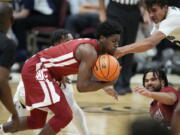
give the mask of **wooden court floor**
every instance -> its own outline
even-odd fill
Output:
[[[118,101],[109,96],[102,90],[100,90],[96,92],[82,93],[78,93],[76,89],[76,86],[74,84],[74,95],[78,103],[85,113],[89,130],[90,131],[90,135],[128,135],[128,125],[134,120],[140,117],[149,117],[148,109],[149,107],[150,99],[146,98],[135,93],[131,93],[124,96],[119,96],[119,100]],[[68,126],[59,133],[56,135],[80,135],[80,134],[72,122]],[[0,123],[5,122],[9,116],[9,114],[0,103]],[[12,134],[15,135],[38,135],[39,131],[40,130],[36,130],[32,131],[28,130],[27,131],[19,132]],[[11,83],[11,87],[13,92],[14,93],[16,89],[17,83]],[[50,118],[53,115],[49,115]],[[9,135],[11,134],[6,134]]]

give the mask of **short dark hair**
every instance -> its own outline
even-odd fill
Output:
[[[61,40],[65,37],[63,36],[68,36],[66,35],[71,34],[71,32],[65,29],[59,29],[55,31],[54,31],[51,36],[50,38],[50,42],[52,46],[53,45],[58,42],[60,41],[58,40]]]
[[[111,21],[107,20],[109,21],[106,21],[98,25],[97,29],[96,34],[97,39],[99,39],[101,35],[107,37],[112,36],[114,34],[121,34],[122,32],[122,30],[120,26],[117,22]]]
[[[168,5],[168,1],[166,0],[145,0],[145,4],[147,9],[153,8],[151,7],[156,4],[160,6],[161,7],[167,6]]]
[[[147,73],[152,72],[154,76],[155,74],[157,76],[159,80],[163,80],[165,84],[165,86],[168,86],[168,81],[165,71],[164,71],[159,68],[150,68],[146,70],[143,75],[143,87],[145,84],[145,80]]]

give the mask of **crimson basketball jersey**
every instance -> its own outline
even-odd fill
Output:
[[[170,87],[166,87],[160,90],[162,91],[159,92],[167,92],[165,93],[170,92],[175,93],[177,97],[177,100],[175,104],[171,105],[166,105],[159,102],[155,100],[151,103],[150,112],[150,113],[153,118],[154,119],[158,121],[162,122],[168,125],[172,124],[171,123],[172,116],[177,104],[179,100],[179,94],[174,88]]]
[[[79,39],[75,40],[72,40],[65,43],[54,46],[41,51],[25,62],[25,63],[22,69],[22,77],[25,89],[25,92],[26,104],[29,108],[30,109],[37,108],[50,105],[59,102],[61,97],[62,92],[60,92],[61,90],[57,81],[61,80],[62,76],[64,76],[72,74],[77,74],[80,62],[76,59],[75,54],[76,50],[79,45],[88,44],[92,45],[95,49],[97,51],[98,51],[98,47],[97,40],[93,39]]]
[[[76,74],[78,71],[79,62],[75,57],[76,48],[81,44],[90,44],[94,46],[97,51],[97,40],[85,38],[81,38],[83,39],[72,40],[68,42],[51,47],[42,51],[38,53],[37,54],[44,66],[44,67],[48,69],[52,75],[54,77],[58,80],[59,76],[64,76],[72,74]]]

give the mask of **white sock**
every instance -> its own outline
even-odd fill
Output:
[[[71,84],[67,84],[66,87],[66,89],[61,89],[63,90],[63,94],[64,93],[68,103],[71,108],[73,112],[73,121],[75,124],[75,125],[79,131],[82,135],[89,135],[89,132],[86,120],[84,113],[78,105],[73,96],[73,88]]]
[[[73,106],[73,108],[71,108],[73,112],[73,117],[74,115],[73,120],[73,121],[78,130],[80,131],[82,135],[89,135],[89,132],[86,120],[86,118],[83,111],[82,111],[80,107],[76,104],[76,105]]]

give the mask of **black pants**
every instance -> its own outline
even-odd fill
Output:
[[[123,46],[134,42],[136,38],[138,27],[138,26],[140,19],[140,12],[138,6],[132,6],[124,5],[117,3],[111,1],[107,9],[107,17],[110,21],[111,20],[118,22],[121,26],[123,30],[123,32],[121,36],[121,40],[119,46]],[[133,54],[129,54],[120,58],[119,61],[122,67],[122,70],[120,75],[115,85],[114,86],[115,90],[121,93],[121,91],[125,90],[130,88],[130,79],[132,75],[132,70],[134,61],[133,58]]]
[[[91,28],[96,28],[99,22],[99,14],[95,13],[86,13],[82,14],[78,14],[72,15],[68,17],[65,25],[65,28],[69,30],[74,34],[80,33],[79,34],[86,28],[93,27]]]

